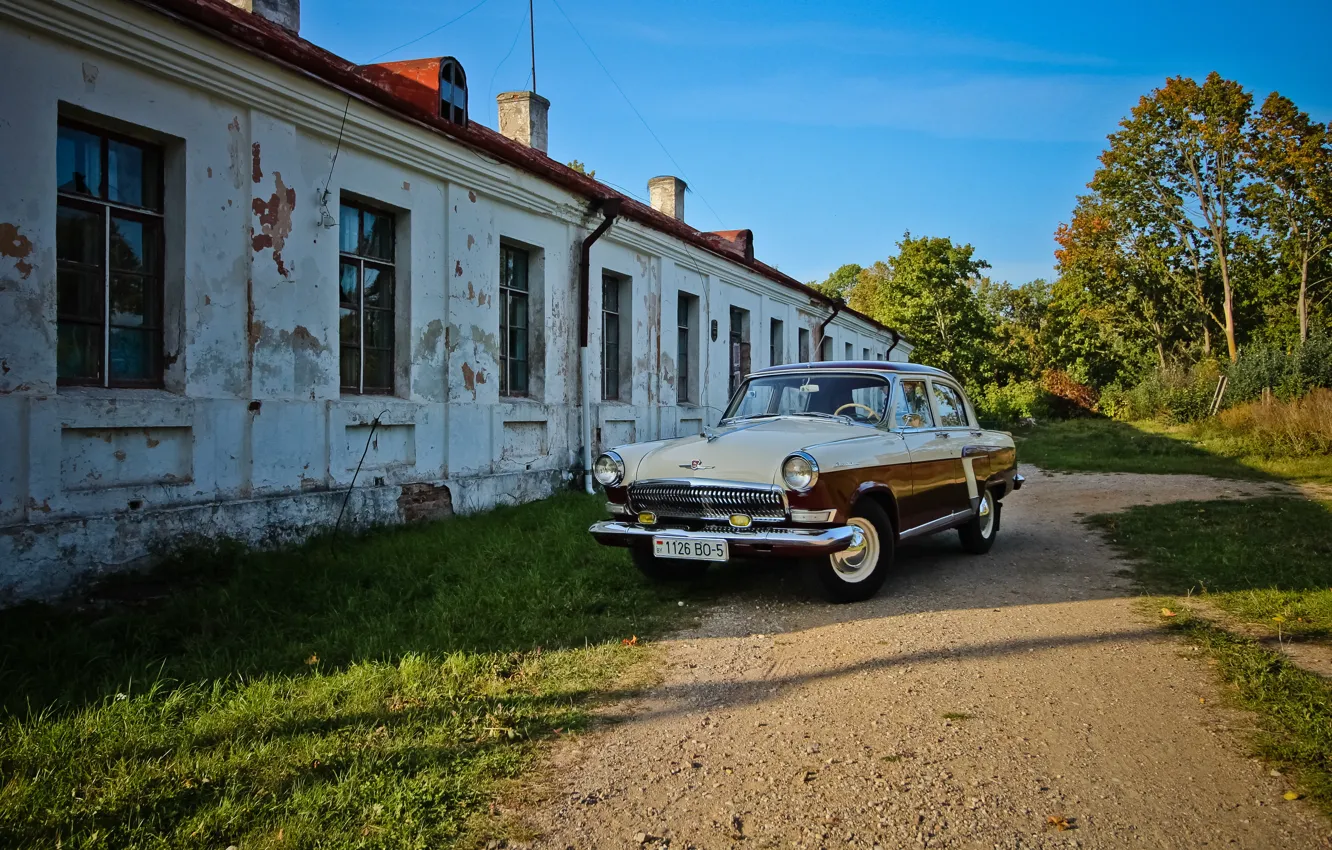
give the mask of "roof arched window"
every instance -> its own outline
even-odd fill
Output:
[[[452,57],[446,57],[441,60],[439,92],[440,102],[440,116],[454,123],[464,127],[468,124],[467,93],[466,76],[460,63]]]

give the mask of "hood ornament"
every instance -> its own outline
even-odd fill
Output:
[[[693,459],[687,464],[680,464],[680,468],[694,470],[694,471],[701,470],[712,469],[716,467],[703,464],[701,459]]]

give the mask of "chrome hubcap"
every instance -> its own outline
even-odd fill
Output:
[[[980,530],[982,537],[989,538],[993,531],[994,517],[994,513],[991,494],[988,492],[983,496],[978,510],[978,514],[980,521]]]
[[[873,572],[879,556],[880,544],[877,532],[873,524],[864,518],[857,517],[848,520],[855,533],[851,545],[847,549],[830,556],[832,566],[842,580],[853,583],[861,581]]]

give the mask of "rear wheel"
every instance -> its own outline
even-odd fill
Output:
[[[1001,503],[995,499],[991,490],[986,489],[983,493],[976,515],[965,525],[957,528],[963,549],[971,554],[984,554],[991,549],[1000,527]]]
[[[635,546],[630,549],[634,566],[644,575],[655,582],[683,582],[697,580],[705,574],[710,562],[702,561],[655,557],[651,548],[644,546]]]
[[[866,600],[874,596],[883,585],[894,559],[894,534],[890,519],[880,505],[866,498],[856,505],[847,523],[859,532],[853,545],[846,550],[815,561],[811,566],[813,577],[823,594],[831,603],[846,603]]]

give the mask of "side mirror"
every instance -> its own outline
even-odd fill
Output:
[[[923,427],[923,419],[919,414],[913,413],[904,413],[901,417],[902,427],[915,429]]]

